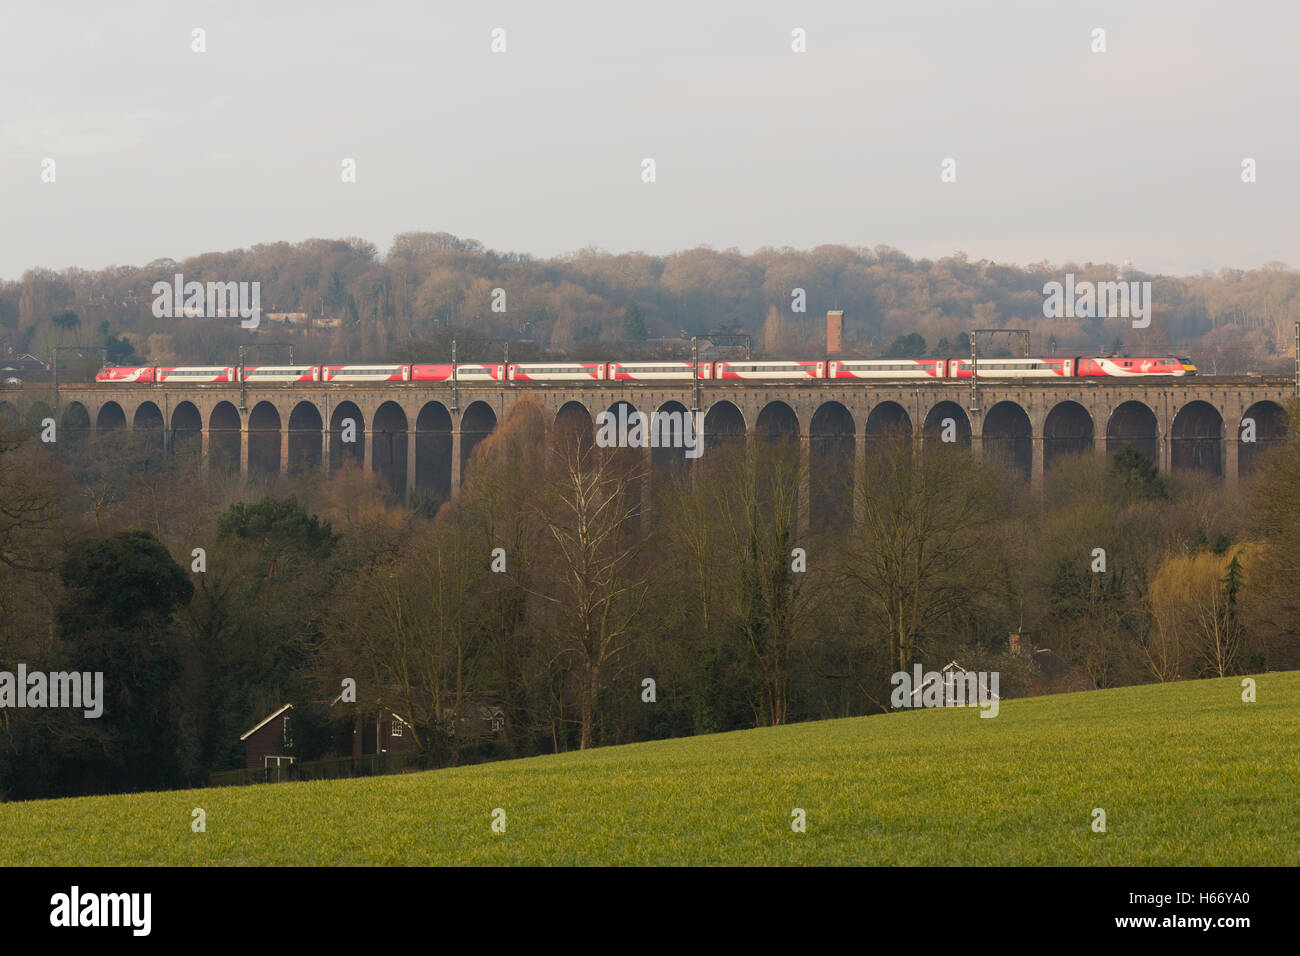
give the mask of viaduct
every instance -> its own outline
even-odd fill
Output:
[[[400,495],[419,490],[446,499],[460,487],[476,444],[489,434],[513,403],[526,396],[538,402],[555,424],[590,429],[598,413],[625,403],[642,412],[685,412],[694,406],[703,411],[706,442],[743,436],[798,438],[807,468],[801,512],[819,500],[819,473],[828,457],[849,455],[861,462],[871,439],[897,428],[923,441],[938,439],[943,430],[977,454],[998,455],[1034,486],[1062,455],[1084,452],[1106,455],[1129,443],[1155,461],[1162,472],[1191,469],[1232,482],[1249,473],[1265,450],[1285,434],[1283,407],[1297,394],[1295,382],[1287,379],[1198,377],[1185,379],[980,380],[977,403],[968,381],[850,384],[827,380],[793,383],[699,382],[697,407],[692,383],[452,384],[446,383],[239,385],[134,385],[112,384],[34,385],[0,391],[0,420],[36,428],[48,417],[56,421],[60,438],[123,429],[148,432],[164,449],[198,448],[204,467],[267,476],[305,469],[336,469],[349,459],[378,474]],[[651,462],[671,461],[681,449],[646,449]],[[352,419],[356,439],[344,441],[346,419]]]

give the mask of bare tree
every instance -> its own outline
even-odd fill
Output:
[[[616,452],[564,442],[557,450],[555,476],[537,513],[543,540],[555,548],[552,560],[539,569],[539,588],[533,592],[549,606],[548,617],[563,666],[577,678],[581,750],[593,746],[597,700],[611,669],[631,641],[634,622],[644,607],[647,587],[644,573],[634,565],[640,546],[635,526],[638,507],[634,494],[640,474]]]
[[[987,544],[984,535],[996,515],[1000,492],[963,450],[928,444],[914,454],[908,437],[897,437],[877,442],[854,491],[862,521],[856,533],[847,537],[838,572],[845,584],[860,588],[870,613],[885,625],[891,661],[899,670],[908,671],[920,654],[925,636],[983,592],[995,588],[995,565],[981,556]]]

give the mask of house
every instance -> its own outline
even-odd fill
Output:
[[[351,756],[362,756],[379,753],[398,753],[413,752],[418,749],[411,731],[410,721],[392,711],[379,710],[371,714],[358,714],[353,735],[353,746]]]
[[[1093,684],[1080,669],[1073,667],[1051,650],[1046,648],[1035,648],[1021,629],[1008,635],[1008,649],[1011,654],[1026,660],[1033,665],[1036,676],[1030,687],[1030,695],[1041,693],[1052,693],[1090,688]]]
[[[286,704],[277,710],[241,736],[245,745],[246,765],[247,769],[261,769],[295,763],[295,757],[291,754],[292,742],[289,726],[289,713],[292,709],[293,704]]]
[[[462,741],[480,740],[496,736],[505,730],[505,714],[494,696],[489,694],[466,694],[463,699],[460,709],[458,735]],[[454,707],[443,707],[443,720],[447,733],[451,735],[455,711]]]
[[[505,714],[491,694],[465,694],[457,709],[454,696],[451,705],[442,707],[442,724],[448,736],[452,735],[454,726],[461,742],[465,743],[497,736],[505,730]],[[410,720],[394,711],[383,708],[358,715],[353,741],[353,756],[360,756],[381,752],[405,752],[417,749],[412,736]],[[456,725],[458,709],[460,722]]]
[[[378,701],[360,704],[343,703],[341,694],[328,704],[339,709],[340,717],[346,718],[348,708],[354,708],[351,753],[337,752],[322,755],[321,759],[364,756],[385,753],[406,753],[418,750],[410,719]],[[293,764],[296,760],[291,723],[292,704],[285,704],[239,737],[245,747],[245,766],[250,770]],[[496,736],[504,731],[505,723],[504,713],[491,695],[465,695],[460,707],[458,736],[463,743]],[[458,710],[453,705],[442,708],[443,723],[449,736]]]
[[[11,355],[0,359],[0,382],[7,384],[21,384],[25,380],[42,380],[47,377],[49,370],[48,366],[36,357],[29,354],[22,354],[17,356]]]
[[[299,758],[295,752],[291,722],[292,704],[286,704],[270,714],[240,737],[245,747],[245,765],[247,769],[261,769],[292,764]],[[410,723],[394,712],[379,710],[372,713],[356,714],[351,753],[338,752],[323,754],[320,759],[330,759],[390,752],[411,752],[417,749],[410,732]]]

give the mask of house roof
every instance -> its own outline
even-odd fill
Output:
[[[293,704],[287,704],[282,707],[267,717],[240,737],[241,742],[246,739],[286,711],[292,708]]]
[[[48,371],[47,365],[37,358],[28,354],[0,358],[5,369],[20,371]]]
[[[1069,672],[1070,668],[1069,664],[1058,655],[1049,649],[1044,648],[1033,651],[1032,659],[1046,678],[1053,680]]]

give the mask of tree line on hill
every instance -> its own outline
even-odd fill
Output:
[[[1043,286],[1071,272],[1079,281],[1113,282],[1122,271],[1110,264],[1013,265],[969,260],[963,253],[934,260],[914,259],[891,247],[859,248],[825,245],[808,251],[764,248],[752,254],[701,248],[660,256],[632,253],[612,255],[593,248],[551,260],[494,251],[445,233],[407,233],[396,237],[385,256],[372,243],[356,238],[273,243],[184,259],[102,269],[30,270],[17,280],[0,281],[0,338],[5,348],[49,358],[54,345],[106,346],[112,363],[233,365],[240,343],[294,343],[298,360],[312,362],[449,361],[451,339],[458,339],[462,361],[497,360],[507,339],[518,360],[683,356],[682,339],[717,331],[749,333],[761,355],[811,359],[825,354],[825,311],[845,310],[845,353],[873,358],[908,340],[910,354],[963,353],[958,338],[973,327],[1030,329],[1034,350],[1094,354],[1101,350],[1157,354],[1187,350],[1209,372],[1281,371],[1300,315],[1300,274],[1277,262],[1256,270],[1178,277],[1124,272],[1127,281],[1151,280],[1154,315],[1149,329],[1133,329],[1128,319],[1045,319]],[[234,319],[154,317],[152,283],[171,283],[178,272],[189,282],[260,281],[263,324],[249,333]],[[65,355],[71,373],[92,371],[94,357],[79,363]],[[294,325],[275,322],[270,314],[294,315]]]
[[[122,430],[46,446],[23,429],[6,429],[0,446],[0,669],[103,671],[105,711],[97,720],[69,710],[0,708],[0,796],[15,799],[202,785],[214,771],[243,765],[241,734],[284,703],[295,703],[296,755],[305,761],[326,753],[349,712],[327,706],[351,678],[359,698],[406,715],[418,747],[436,765],[888,711],[892,673],[956,661],[968,669],[1000,672],[1002,696],[1259,672],[1300,662],[1294,570],[1300,560],[1300,440],[1291,437],[1236,489],[1185,475],[1163,476],[1131,448],[1103,463],[1093,454],[1056,463],[1041,495],[1019,485],[1008,470],[959,448],[895,437],[873,441],[856,476],[852,455],[828,456],[814,486],[834,506],[806,528],[798,520],[801,460],[795,443],[718,439],[696,462],[647,461],[639,451],[600,448],[582,434],[549,423],[540,408],[523,401],[480,446],[461,494],[437,508],[411,508],[356,468],[251,481],[200,472],[194,459],[165,455],[139,433]],[[485,742],[462,734],[465,703],[492,699],[506,715],[502,734]],[[1012,633],[1052,650],[1069,670],[1050,676],[1010,644]]]

